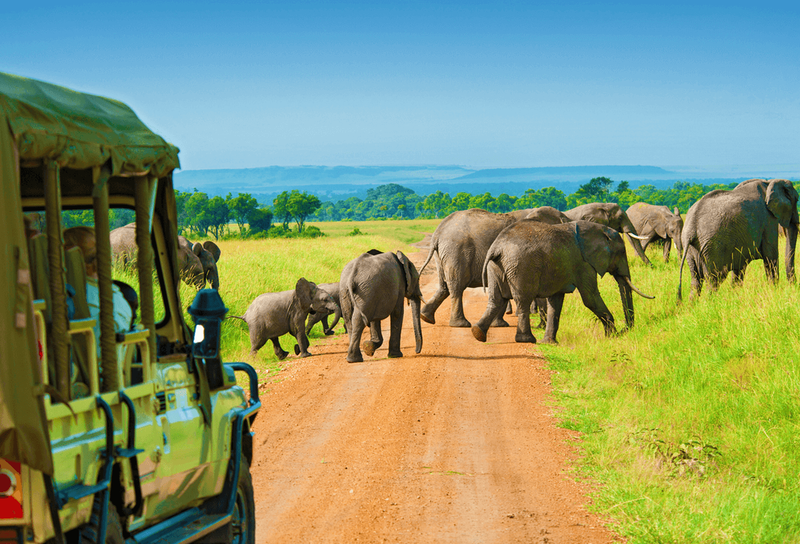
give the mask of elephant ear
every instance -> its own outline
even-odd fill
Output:
[[[774,179],[769,182],[766,193],[765,201],[768,209],[779,221],[782,226],[787,227],[791,224],[798,224],[798,218],[797,204],[798,200],[798,193],[790,181],[782,179]]]
[[[313,297],[317,286],[312,282],[310,282],[303,277],[300,277],[296,283],[295,290],[295,295],[302,309],[306,311],[311,308]]]
[[[664,239],[668,238],[668,234],[666,228],[666,221],[655,219],[657,220],[651,223],[648,219],[646,223],[651,226],[658,235],[660,237]]]
[[[203,242],[203,248],[207,251],[212,254],[215,262],[218,262],[221,255],[221,251],[219,247],[212,241],[208,240],[208,241]]]
[[[417,288],[418,277],[415,279],[414,275],[411,270],[411,265],[408,259],[401,251],[397,251],[396,256],[399,261],[402,265],[404,270],[406,281],[406,291],[405,296],[408,298],[412,298]]]
[[[680,217],[681,214],[679,208],[677,206],[673,209],[672,213]]]
[[[583,258],[595,271],[602,278],[608,270],[611,263],[612,257],[610,243],[612,239],[608,232],[613,232],[616,236],[620,235],[608,227],[591,223],[583,222],[584,224],[575,222],[575,237]]]
[[[192,252],[193,253],[197,256],[199,257],[203,252],[203,245],[198,242],[199,243],[194,243],[191,248]]]

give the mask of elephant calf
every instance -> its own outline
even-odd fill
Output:
[[[325,335],[330,335],[335,334],[333,330],[341,317],[341,310],[339,304],[339,281],[333,283],[319,284],[318,289],[329,294],[337,305],[337,309],[334,311],[324,310],[326,311],[318,311],[309,314],[306,329],[306,334],[310,333],[313,326],[317,323],[321,321],[323,325],[323,331]],[[334,315],[332,323],[328,326],[328,316]]]
[[[305,357],[311,355],[308,351],[309,342],[305,330],[306,317],[312,312],[337,312],[340,308],[329,294],[304,278],[300,278],[297,282],[294,290],[259,295],[250,305],[243,316],[229,316],[246,321],[249,330],[251,346],[251,354],[254,355],[268,340],[272,341],[275,354],[279,360],[283,360],[288,354],[279,344],[279,337],[288,333],[296,338],[295,354]]]
[[[422,296],[419,286],[419,274],[414,264],[399,250],[396,254],[372,252],[363,254],[348,263],[343,269],[340,281],[340,295],[341,309],[349,335],[348,362],[362,362],[363,358],[359,344],[364,328],[370,326],[371,338],[360,347],[370,356],[382,345],[381,320],[391,317],[391,324],[388,357],[401,357],[400,344],[404,307],[404,299],[408,299],[412,312],[412,319],[416,342],[416,353],[421,352],[422,342],[420,311]]]

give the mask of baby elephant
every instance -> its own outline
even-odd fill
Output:
[[[317,323],[321,321],[323,325],[323,331],[325,335],[334,335],[333,330],[341,317],[341,311],[339,307],[339,282],[331,283],[319,284],[318,289],[329,294],[337,305],[337,309],[333,312],[329,311],[318,311],[309,314],[306,329],[306,334],[310,333],[313,326]],[[328,327],[328,316],[333,314],[333,322]]]
[[[343,317],[349,333],[349,347],[347,355],[347,362],[362,362],[363,358],[359,344],[364,328],[370,326],[371,338],[361,346],[370,357],[382,343],[381,320],[390,317],[391,322],[388,357],[402,357],[400,343],[404,309],[404,299],[408,298],[412,313],[412,319],[416,342],[416,353],[421,352],[422,340],[420,321],[420,309],[422,297],[419,285],[419,274],[416,268],[402,252],[392,253],[381,253],[374,250],[363,254],[348,263],[343,269],[340,282],[340,299]]]
[[[280,347],[279,337],[288,333],[296,338],[295,354],[305,357],[311,355],[308,351],[309,342],[305,330],[305,321],[310,312],[339,312],[339,307],[328,293],[320,289],[313,283],[301,277],[297,282],[294,290],[259,295],[250,305],[243,316],[231,316],[245,321],[248,325],[251,345],[251,354],[254,355],[268,340],[272,341],[277,359],[282,360],[289,354]]]

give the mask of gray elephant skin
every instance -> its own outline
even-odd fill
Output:
[[[217,245],[211,241],[192,243],[182,236],[178,236],[178,260],[179,274],[185,283],[198,289],[203,289],[208,281],[213,289],[219,289],[219,275],[217,265],[222,252]],[[112,253],[115,260],[120,260],[124,263],[135,263],[136,258],[135,223],[131,223],[122,227],[113,230],[110,234]]]
[[[343,269],[340,280],[340,299],[342,312],[349,334],[348,362],[363,362],[362,350],[371,357],[383,342],[381,323],[382,319],[390,318],[390,332],[388,356],[392,358],[403,356],[400,347],[405,300],[407,299],[411,308],[412,320],[416,343],[416,354],[422,350],[422,338],[420,312],[422,296],[419,285],[419,273],[414,265],[401,251],[395,253],[365,253],[350,261]],[[365,327],[370,327],[370,339],[358,347]]]
[[[432,236],[428,255],[420,270],[420,274],[434,257],[436,262],[438,278],[437,289],[433,296],[422,308],[421,319],[435,325],[435,312],[448,296],[452,298],[449,326],[454,327],[470,327],[471,323],[464,316],[462,295],[465,289],[482,287],[481,271],[486,254],[493,241],[501,231],[529,213],[527,209],[525,214],[496,214],[480,209],[471,209],[454,212],[446,217],[437,227]],[[500,316],[494,326],[509,326]]]
[[[509,227],[499,234],[487,253],[482,272],[483,280],[489,291],[489,301],[485,312],[472,329],[473,336],[480,341],[486,341],[487,330],[497,314],[504,310],[507,300],[513,298],[517,307],[518,320],[515,341],[536,343],[536,339],[532,333],[529,316],[531,303],[536,298],[548,298],[547,326],[543,343],[555,343],[565,294],[578,290],[584,303],[603,323],[606,335],[613,335],[616,331],[613,317],[599,294],[597,277],[609,273],[618,282],[627,328],[634,327],[633,291],[647,298],[653,298],[640,292],[631,282],[624,240],[618,231],[597,223],[582,221],[553,225],[525,219]]]
[[[752,179],[743,182],[731,191],[715,190],[706,194],[689,209],[682,234],[682,241],[684,248],[679,275],[678,300],[680,300],[683,267],[686,262],[690,270],[692,295],[700,295],[704,280],[708,279],[710,289],[714,292],[729,273],[733,273],[733,281],[736,286],[742,283],[747,265],[754,260],[763,259],[767,278],[774,282],[778,280],[779,249],[778,242],[778,225],[783,226],[787,233],[785,249],[785,267],[787,279],[794,282],[794,261],[798,230],[798,192],[790,181],[783,179]]]
[[[251,347],[251,355],[255,355],[268,340],[272,341],[275,354],[280,361],[289,354],[280,346],[279,337],[289,333],[296,338],[295,354],[304,357],[312,355],[308,352],[309,343],[305,330],[306,319],[310,312],[336,311],[338,306],[327,292],[321,290],[313,283],[301,277],[296,283],[295,289],[286,291],[261,294],[251,303],[243,316],[229,316],[245,321],[248,325]]]
[[[668,207],[639,202],[630,206],[626,211],[628,217],[633,224],[638,235],[642,238],[642,249],[646,251],[648,245],[654,242],[663,242],[663,257],[665,263],[669,261],[669,256],[672,244],[674,243],[678,253],[682,253],[682,247],[681,235],[684,223],[679,211],[676,207],[672,212]]]
[[[341,312],[339,298],[339,282],[318,284],[317,288],[331,296],[337,306],[335,311],[323,310],[325,311],[318,311],[309,314],[306,326],[306,334],[308,334],[316,323],[322,322],[323,326],[323,331],[325,335],[330,335],[335,334],[333,330],[341,317]],[[334,315],[332,323],[328,327],[328,316]]]
[[[652,264],[644,252],[636,229],[624,210],[617,203],[588,203],[563,212],[573,221],[584,220],[593,222],[607,226],[621,233],[627,234],[632,246],[639,257],[646,265],[652,266]]]

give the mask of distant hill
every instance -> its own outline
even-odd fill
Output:
[[[660,189],[670,188],[676,181],[688,181],[706,184],[740,181],[752,177],[785,177],[796,180],[800,173],[800,167],[794,165],[778,168],[760,168],[754,172],[741,168],[716,169],[686,168],[670,170],[654,166],[584,166],[474,169],[457,166],[420,166],[273,166],[260,168],[180,171],[173,176],[176,189],[190,191],[196,189],[212,196],[242,193],[250,193],[263,203],[270,203],[279,192],[294,189],[314,194],[323,200],[341,200],[353,196],[363,199],[368,189],[390,183],[396,183],[409,188],[422,196],[441,190],[453,196],[460,191],[478,195],[487,192],[495,196],[504,193],[514,196],[521,196],[525,190],[553,186],[569,194],[594,177],[605,176],[617,182],[625,180],[633,188],[650,183]]]

